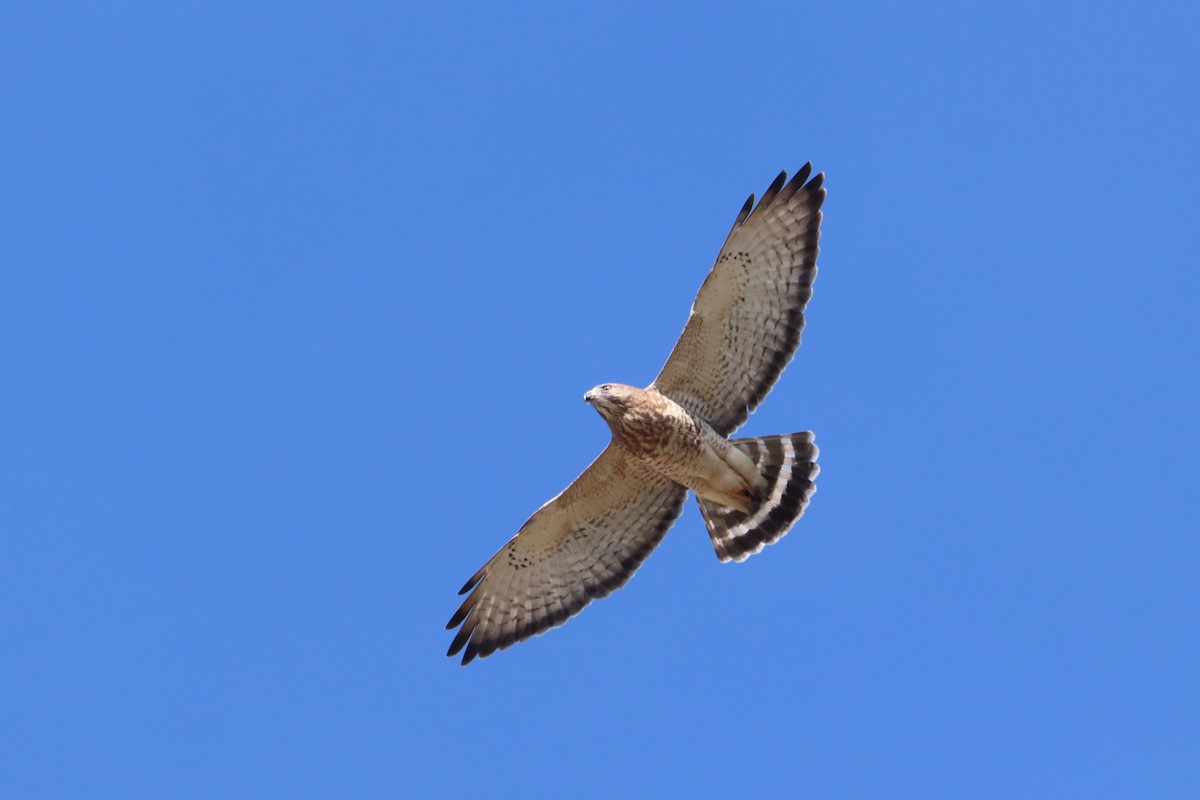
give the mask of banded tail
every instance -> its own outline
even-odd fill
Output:
[[[819,472],[816,462],[819,453],[811,431],[794,434],[748,439],[735,439],[729,441],[754,462],[768,483],[762,500],[747,513],[696,496],[718,558],[722,561],[742,561],[783,537],[801,516],[816,488],[814,482]]]

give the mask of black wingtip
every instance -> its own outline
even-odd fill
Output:
[[[446,657],[453,657],[459,653],[468,642],[471,632],[464,627],[455,637],[446,653]],[[473,659],[474,655],[474,651],[468,647],[468,653]]]
[[[471,599],[467,599],[459,608],[450,619],[446,626],[445,630],[451,630],[461,624],[473,606]]]
[[[802,188],[812,169],[811,162],[808,162],[795,173],[787,184],[783,191],[784,197],[790,197]]]
[[[735,228],[742,224],[750,215],[754,207],[756,197],[752,192],[738,215],[733,226]]]
[[[460,630],[451,643],[446,653],[446,657],[454,657],[462,648],[466,642],[466,638]]]
[[[487,574],[486,567],[479,571],[468,580],[458,592],[459,596],[465,594],[473,589]]]
[[[787,175],[786,171],[781,171],[774,181],[770,185],[763,195],[758,207],[762,208],[769,205],[773,199],[777,196],[786,183],[787,179]]]

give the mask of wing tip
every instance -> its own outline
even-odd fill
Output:
[[[789,186],[793,185],[797,188],[802,187],[808,179],[812,171],[812,162],[808,161],[795,173]]]
[[[751,218],[773,205],[776,200],[786,201],[800,192],[804,192],[811,198],[815,198],[815,206],[819,207],[826,195],[822,187],[825,173],[821,172],[812,177],[812,162],[808,160],[788,181],[787,170],[781,171],[762,196],[755,206],[753,193],[734,222],[734,230]]]
[[[777,176],[764,193],[758,207],[761,208],[769,205],[786,185],[787,179],[787,171],[783,170]]]
[[[750,215],[754,208],[756,197],[754,193],[751,193],[735,220],[733,227],[735,229],[743,223]]]
[[[465,624],[458,632],[452,641],[446,653],[446,657],[454,657],[468,642],[474,631],[474,624]],[[470,656],[473,657],[473,652]]]
[[[475,605],[474,598],[469,598],[461,604],[458,610],[454,613],[445,627],[446,630],[451,630],[459,626],[466,618]]]
[[[472,590],[487,574],[487,566],[483,567],[469,579],[458,592],[458,595],[463,595]]]

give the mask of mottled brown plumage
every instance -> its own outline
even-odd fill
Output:
[[[803,512],[815,487],[817,449],[810,432],[753,439],[727,439],[767,394],[798,347],[815,274],[824,176],[808,179],[812,168],[808,164],[789,181],[782,172],[756,206],[753,195],[742,209],[694,303],[685,329],[655,382],[644,390],[619,384],[601,384],[584,395],[612,430],[612,443],[566,490],[540,508],[510,541],[471,578],[459,593],[467,596],[446,627],[459,628],[447,655],[463,652],[464,664],[553,627],[625,583],[678,517],[688,490],[695,492],[716,553],[723,560],[741,560],[784,535]]]
[[[618,384],[605,384],[588,392],[585,397],[608,423],[613,435],[613,444],[629,458],[715,502],[747,512],[766,484],[753,465],[703,420],[690,414],[677,403],[651,387],[644,390]]]

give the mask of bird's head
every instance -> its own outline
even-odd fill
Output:
[[[607,383],[596,386],[584,394],[584,400],[595,408],[599,414],[607,420],[611,420],[620,416],[627,409],[632,394],[638,391],[633,387],[620,384],[613,384]]]

